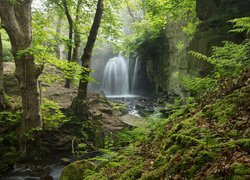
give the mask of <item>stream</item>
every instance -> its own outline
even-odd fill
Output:
[[[45,166],[44,167],[40,166],[29,165],[25,164],[20,164],[14,165],[14,169],[6,174],[4,177],[0,178],[2,180],[39,180],[43,178],[45,180],[45,179],[48,180],[52,179],[55,180],[59,180],[64,165],[63,165],[59,163],[58,164],[54,164]]]
[[[53,162],[53,160],[48,160],[51,162],[45,162],[41,163],[37,162],[32,162],[20,164],[15,164],[13,168],[13,169],[8,172],[3,176],[0,175],[0,180],[41,180],[59,180],[62,170],[65,165],[61,163],[59,159],[56,156]],[[107,96],[108,99],[112,101],[117,102],[125,103],[126,106],[128,110],[128,114],[138,117],[144,116],[146,111],[148,113],[153,113],[155,109],[155,104],[151,99],[144,97],[133,95],[123,95],[121,96]]]

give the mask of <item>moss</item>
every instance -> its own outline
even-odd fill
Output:
[[[230,138],[239,138],[240,134],[240,132],[236,130],[233,130],[229,131],[226,135]]]
[[[140,164],[138,165],[137,165],[129,169],[124,173],[121,175],[120,179],[123,180],[132,179],[136,179],[140,177],[143,171],[143,166],[144,165]]]
[[[235,163],[233,164],[232,164],[230,168],[233,172],[235,175],[250,175],[250,167],[245,164],[239,163]]]
[[[61,175],[60,180],[79,180],[83,179],[83,174],[85,171],[83,170],[91,169],[95,169],[96,166],[97,165],[89,161],[85,160],[82,161],[77,161],[73,163],[72,163],[64,168]]]
[[[248,159],[247,153],[249,153],[250,144],[250,140],[246,130],[248,126],[247,122],[240,127],[244,130],[238,130],[236,127],[237,122],[246,120],[244,112],[248,110],[246,105],[247,100],[246,96],[249,91],[245,91],[241,87],[219,97],[214,97],[213,101],[206,102],[207,106],[201,105],[197,105],[195,110],[193,105],[179,105],[167,119],[152,119],[152,124],[149,128],[152,132],[144,134],[139,134],[139,136],[144,136],[144,138],[139,138],[125,149],[123,149],[115,155],[111,157],[104,157],[104,163],[100,163],[96,168],[85,170],[84,179],[94,179],[97,177],[100,179],[135,179],[154,180],[181,177],[185,179],[199,179],[203,178],[210,179],[247,179],[250,173],[249,167],[246,162],[250,159],[242,161],[243,157]],[[243,154],[234,156],[231,151]],[[128,136],[121,136],[123,139],[128,140]]]
[[[93,170],[87,169],[83,172],[83,174],[82,179],[87,180],[106,180],[108,179],[101,174]]]
[[[248,94],[244,92],[243,93],[241,89],[235,91],[231,94],[228,95],[222,99],[218,99],[214,104],[210,104],[205,107],[204,106],[203,112],[207,117],[211,118],[215,118],[218,125],[225,125],[228,121],[235,113],[238,106],[241,102],[241,100],[246,98],[248,95]]]
[[[128,110],[125,103],[118,102],[120,103],[114,102],[109,103],[112,105],[113,109],[118,111],[122,113],[123,115],[128,114]]]

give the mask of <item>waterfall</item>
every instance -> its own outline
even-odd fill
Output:
[[[134,94],[135,93],[135,89],[137,78],[139,67],[139,63],[138,56],[135,61],[133,73],[132,80],[132,93]]]
[[[125,95],[129,94],[129,79],[128,66],[126,61],[120,54],[118,57],[110,58],[105,67],[103,79],[102,84],[102,89],[106,95]]]

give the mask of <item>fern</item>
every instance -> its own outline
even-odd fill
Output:
[[[208,61],[209,57],[207,57],[207,56],[197,52],[193,51],[189,51],[189,55],[190,54],[195,57],[202,60]]]
[[[241,33],[245,31],[247,32],[247,35],[250,31],[250,17],[244,17],[240,18],[237,18],[229,21],[230,23],[234,23],[234,29],[229,31],[230,32]]]

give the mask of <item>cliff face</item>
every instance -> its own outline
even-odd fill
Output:
[[[218,46],[222,44],[221,42],[226,40],[228,41],[232,41],[237,43],[241,42],[245,39],[244,35],[239,35],[232,33],[228,33],[232,28],[232,24],[227,21],[241,17],[250,16],[250,12],[249,10],[250,4],[250,0],[197,0],[197,5],[196,9],[197,17],[201,20],[201,24],[198,27],[193,39],[190,44],[189,49],[206,55],[210,55],[213,46]],[[205,75],[211,70],[211,66],[204,62],[193,57],[188,57],[188,70],[194,70],[199,71],[201,75]]]
[[[208,74],[212,68],[209,64],[186,54],[190,50],[195,51],[207,55],[211,54],[212,46],[217,46],[222,44],[221,42],[226,40],[236,42],[241,42],[245,39],[244,35],[239,35],[227,32],[232,28],[232,24],[227,21],[240,17],[250,16],[249,6],[250,8],[250,0],[197,0],[196,13],[201,22],[197,29],[190,43],[182,28],[185,22],[180,21],[176,23],[171,23],[167,26],[164,37],[164,40],[161,39],[161,49],[152,55],[146,57],[148,77],[154,85],[156,93],[163,92],[169,94],[177,94],[184,97],[186,94],[180,85],[179,79],[179,75],[183,72],[194,70],[198,72],[202,75]],[[151,48],[151,52],[156,51],[155,48]]]
[[[165,39],[161,42],[162,50],[150,56],[147,56],[147,71],[151,81],[152,81],[155,86],[156,93],[160,94],[161,93],[167,94],[171,97],[176,95],[185,96],[185,93],[183,92],[179,82],[180,74],[187,72],[187,67],[186,54],[185,50],[188,46],[188,39],[187,35],[183,32],[182,27],[187,22],[183,21],[177,22],[171,22],[164,33],[162,39]],[[153,47],[151,51],[156,51]]]

